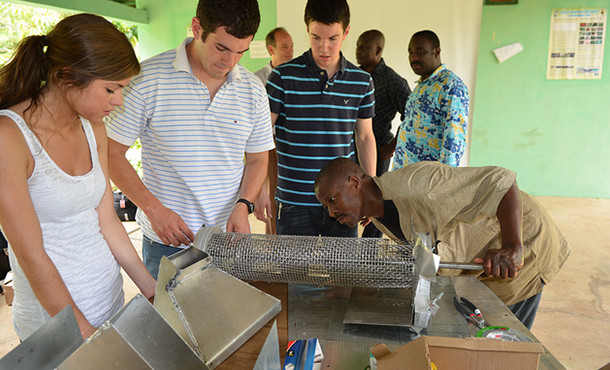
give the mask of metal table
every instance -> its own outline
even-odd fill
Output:
[[[524,332],[535,342],[539,342],[531,332],[520,322],[495,294],[474,277],[459,276],[455,277],[438,277],[431,282],[431,299],[443,291],[443,296],[438,303],[440,309],[436,315],[432,317],[430,324],[418,334],[407,327],[349,324],[344,324],[343,319],[348,305],[351,288],[317,287],[303,285],[288,285],[288,336],[290,340],[297,339],[318,338],[324,354],[323,369],[364,369],[369,362],[369,347],[379,343],[385,343],[392,350],[422,335],[453,337],[467,337],[476,336],[478,329],[475,325],[468,323],[454,307],[452,302],[456,294],[467,298],[478,306],[490,325],[504,326]],[[541,355],[539,369],[564,369],[563,365],[545,348],[545,353]]]

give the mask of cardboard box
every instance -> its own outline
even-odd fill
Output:
[[[377,370],[400,369],[433,369],[432,362],[438,370],[453,369],[483,369],[512,370],[516,368],[520,370],[537,369],[540,355],[544,350],[541,343],[508,342],[503,340],[482,338],[456,338],[424,336],[410,342],[391,352],[385,344],[378,344],[371,349],[371,353],[377,360]]]

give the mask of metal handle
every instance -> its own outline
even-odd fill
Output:
[[[483,265],[474,263],[452,263],[440,262],[439,264],[439,268],[452,269],[474,270],[483,270]]]

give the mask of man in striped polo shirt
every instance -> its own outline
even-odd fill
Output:
[[[219,226],[230,232],[250,232],[248,215],[264,181],[268,160],[268,151],[274,148],[267,95],[259,79],[237,63],[248,47],[261,22],[257,0],[200,0],[191,25],[194,38],[187,38],[177,49],[168,51],[143,62],[141,71],[124,90],[124,104],[110,115],[106,125],[109,137],[110,174],[113,181],[139,208],[136,218],[144,234],[142,247],[144,261],[151,274],[156,277],[161,256],[176,253],[181,245],[188,245],[202,224]],[[126,159],[125,152],[139,136],[142,144],[143,177],[142,181]]]
[[[345,0],[308,0],[305,11],[305,19],[311,48],[301,56],[276,68],[271,74],[266,85],[270,103],[272,121],[275,125],[278,165],[276,200],[278,204],[277,221],[277,234],[294,235],[357,236],[357,228],[344,226],[332,219],[316,199],[313,186],[316,175],[327,162],[337,157],[355,158],[354,149],[357,144],[360,162],[366,173],[374,176],[376,164],[376,149],[371,120],[374,115],[374,90],[371,76],[345,59],[341,52],[341,46],[349,31],[349,6]]]

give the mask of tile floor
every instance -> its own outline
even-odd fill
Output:
[[[561,362],[568,369],[599,369],[610,362],[610,275],[610,199],[557,198],[553,197],[538,197],[537,199],[547,208],[572,244],[573,249],[571,257],[556,278],[545,287],[537,318],[532,330],[537,337]],[[3,296],[0,302],[0,358],[19,343],[12,327],[10,307],[5,306]],[[125,275],[125,292],[127,301],[138,292],[135,286]],[[252,232],[264,233],[264,225],[252,217]],[[139,250],[141,234],[138,230],[130,234],[135,245]],[[126,230],[131,231],[136,229],[135,223],[125,223]]]

